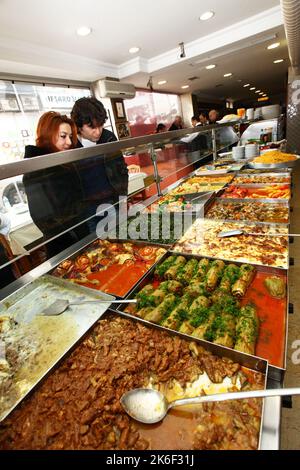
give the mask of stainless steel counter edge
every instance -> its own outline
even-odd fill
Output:
[[[263,423],[260,450],[279,450],[280,442],[280,435],[281,413],[281,397],[270,397],[265,399],[264,404]]]
[[[49,158],[42,158],[36,157],[12,163],[4,164],[0,165],[0,180],[16,176],[67,163],[74,162],[101,155],[123,152],[133,150],[137,151],[140,146],[144,147],[157,144],[174,143],[182,143],[177,140],[191,133],[207,133],[215,129],[219,129],[227,127],[232,127],[236,124],[240,124],[240,120],[234,122],[205,126],[201,129],[197,128],[191,128],[139,137],[132,138],[110,143],[100,144],[92,147],[70,150],[62,152],[56,152],[55,159]]]

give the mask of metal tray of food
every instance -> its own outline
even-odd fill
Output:
[[[198,193],[194,194],[180,195],[173,196],[167,194],[166,196],[158,197],[145,207],[143,213],[151,214],[156,213],[191,213],[198,214],[202,211],[204,214],[204,207],[208,200],[211,200],[214,195],[213,191],[208,193]]]
[[[297,159],[292,161],[279,163],[269,163],[271,164],[261,163],[249,162],[248,165],[250,168],[257,169],[264,169],[266,170],[290,168],[295,168],[300,160],[300,156],[296,155]]]
[[[284,183],[278,184],[274,183],[270,184],[236,184],[232,183],[226,187],[222,194],[222,199],[236,199],[252,201],[264,201],[268,200],[272,202],[276,200],[283,201],[289,201],[292,195],[291,192],[291,183]],[[230,194],[229,191],[232,187],[235,192],[234,188],[243,190],[254,190],[250,193],[252,194],[256,193],[258,190],[262,190],[272,188],[270,192],[275,190],[279,190],[282,185],[288,187],[284,189],[289,191],[289,197],[265,197],[268,195],[261,194],[260,197],[251,197],[248,193],[243,197],[237,197],[236,195],[232,197],[228,196],[225,196],[225,194]]]
[[[223,220],[224,222],[228,222],[255,223],[259,225],[270,225],[274,226],[278,225],[289,226],[290,222],[290,211],[289,202],[286,200],[266,200],[263,202],[260,200],[253,199],[249,200],[231,198],[225,199],[220,198],[216,198],[205,205],[205,217],[214,220]],[[266,220],[266,216],[264,212],[263,214],[264,220],[257,220],[247,219],[245,214],[240,212],[241,206],[248,207],[251,215],[251,207],[257,206],[257,211],[260,212],[260,206],[262,205],[267,209],[265,210],[270,210],[278,208],[283,210],[282,216],[284,217],[284,213],[286,214],[286,218],[279,222],[278,221],[274,222],[273,220]],[[225,215],[221,217],[210,216],[209,212],[216,206],[222,207],[225,211],[225,205],[229,205],[232,207],[238,207],[237,212],[241,218],[235,219],[229,216]]]
[[[3,353],[1,359],[0,392],[0,420],[4,419],[16,406],[100,318],[109,307],[110,303],[105,303],[86,304],[70,307],[62,314],[58,316],[47,316],[41,315],[42,310],[50,305],[59,298],[71,301],[90,300],[114,300],[112,296],[70,283],[48,275],[44,275],[3,300],[0,305],[0,336]]]
[[[260,448],[264,421],[264,400],[239,401],[211,405],[207,408],[199,406],[171,410],[163,421],[155,425],[139,424],[120,411],[119,399],[124,392],[137,387],[149,387],[161,390],[169,400],[182,397],[224,392],[232,390],[267,388],[268,362],[246,357],[246,365],[231,362],[228,349],[219,347],[214,357],[209,351],[202,348],[202,343],[194,338],[180,336],[171,331],[161,331],[152,324],[143,325],[134,318],[124,318],[124,314],[109,313],[97,324],[86,338],[72,353],[72,357],[52,374],[24,405],[7,420],[0,435],[0,448],[33,448],[42,443],[42,449],[77,449],[88,448],[112,450],[171,449],[249,448],[254,449]],[[224,435],[211,442],[207,437],[207,428],[212,429],[211,414],[212,408],[217,421],[217,430],[223,425]],[[26,432],[18,433],[19,423],[26,423]]]
[[[244,360],[250,355],[268,360],[270,377],[279,381],[283,379],[286,365],[288,322],[288,274],[279,269],[266,267],[258,265],[249,265],[246,269],[246,264],[237,262],[231,263],[208,257],[181,254],[170,251],[148,274],[135,288],[128,297],[138,299],[138,305],[119,306],[117,310],[135,316],[141,321],[153,323],[163,329],[170,329],[180,334],[185,334],[191,337],[197,337],[206,344],[225,347],[230,350],[232,354],[242,355]],[[205,317],[205,321],[209,324],[205,310],[201,313],[200,301],[211,301],[210,308],[214,306],[214,312],[218,312],[218,303],[224,302],[224,295],[228,295],[228,311],[237,308],[237,313],[242,306],[244,314],[251,308],[254,317],[258,319],[257,329],[258,335],[256,340],[253,336],[250,342],[241,340],[237,344],[238,319],[236,325],[232,325],[232,335],[220,335],[220,340],[216,342],[210,337],[211,332],[215,332],[215,327],[224,313],[225,305],[221,306],[221,315],[216,313],[216,321],[208,327],[205,335],[203,327],[204,323],[199,321]],[[165,267],[170,259],[177,259],[183,262],[183,257],[186,262],[186,273],[181,266],[177,267],[179,275],[169,279]],[[282,289],[278,298],[272,296],[265,285],[265,281],[275,283],[275,288]],[[199,315],[197,326],[193,327],[186,321],[190,319],[187,314],[192,308],[195,319]],[[167,303],[174,301],[174,309],[170,312],[171,308],[168,304],[166,312],[158,312],[161,305],[159,301]],[[196,265],[203,279],[197,278],[191,280],[189,270],[194,269]],[[217,268],[222,265],[226,265],[221,278],[212,279],[213,270],[218,277]],[[208,278],[212,280],[213,288],[209,293],[203,286],[203,282],[207,283]],[[249,277],[247,286],[245,278],[240,281],[237,274]],[[235,306],[235,297],[241,305]],[[243,317],[240,313],[241,325],[243,325]],[[170,265],[172,271],[175,267],[174,263]],[[237,279],[233,282],[229,274]],[[194,299],[198,305],[193,307]],[[225,326],[221,324],[219,332]],[[162,283],[162,290],[157,287]],[[158,317],[163,314],[162,320]],[[150,285],[154,286],[151,291]]]
[[[291,184],[291,175],[288,173],[273,173],[251,174],[245,174],[237,173],[232,183],[237,185],[252,184]],[[237,180],[242,178],[242,182]],[[285,180],[287,181],[280,181],[280,179]]]
[[[197,255],[201,255],[226,261],[237,261],[245,263],[273,267],[286,270],[289,266],[289,250],[288,227],[283,225],[275,224],[258,225],[255,223],[245,222],[241,223],[237,222],[227,222],[208,219],[197,219],[193,225],[186,231],[184,235],[171,249],[176,252]],[[219,233],[236,230],[244,232],[240,235],[220,238]],[[247,249],[247,253],[243,252]]]
[[[157,261],[157,257],[159,257],[166,252],[167,247],[160,244],[144,241],[128,239],[110,239],[104,240],[97,239],[83,248],[76,252],[70,257],[59,264],[50,274],[73,283],[79,284],[89,288],[102,291],[120,298],[124,298],[146,273],[151,266]]]
[[[213,164],[211,165],[206,165],[203,167],[201,167],[195,171],[195,175],[198,176],[212,176],[225,175],[228,173],[240,171],[244,166],[244,164],[229,165],[221,164]],[[203,169],[200,168],[205,168]]]

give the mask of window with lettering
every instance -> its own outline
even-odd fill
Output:
[[[0,164],[10,163],[22,159],[24,154],[24,149],[26,145],[35,143],[35,136],[37,124],[40,117],[44,112],[52,110],[69,115],[75,101],[80,98],[90,96],[90,90],[87,88],[72,88],[60,86],[45,86],[38,84],[34,84],[4,81],[0,80],[0,146],[1,150],[0,157]]]

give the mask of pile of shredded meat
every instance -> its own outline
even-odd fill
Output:
[[[136,450],[151,449],[151,439],[146,439],[138,425],[125,413],[119,401],[123,393],[133,388],[148,386],[150,380],[154,383],[165,386],[175,380],[183,386],[197,378],[201,373],[206,372],[212,382],[221,383],[225,377],[231,377],[233,382],[241,372],[238,364],[212,355],[195,344],[159,330],[147,327],[137,322],[114,316],[109,316],[98,323],[84,340],[60,366],[42,384],[38,389],[0,425],[0,449],[132,449]],[[256,399],[198,405],[196,425],[190,443],[190,449],[257,449],[260,425],[261,401]],[[263,375],[255,374],[253,380],[244,388],[263,388]],[[173,431],[180,433],[180,429]]]

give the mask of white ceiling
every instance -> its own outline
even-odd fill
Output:
[[[240,41],[232,49],[232,45],[221,48],[208,56],[195,57],[187,62],[176,64],[152,74],[154,89],[158,91],[167,90],[171,92],[197,92],[198,95],[208,99],[217,98],[222,99],[231,98],[235,100],[251,98],[256,93],[242,86],[247,83],[269,94],[281,93],[284,87],[289,63],[287,45],[283,26],[270,30],[267,34],[262,34],[252,37],[251,41],[257,41],[256,45],[249,45],[249,40]],[[140,73],[130,77],[137,87],[145,88],[148,80],[148,74]],[[280,42],[280,47],[271,51],[267,50],[267,46],[276,41]],[[278,58],[283,58],[285,62],[278,64],[272,62]],[[212,63],[216,65],[215,69],[207,70],[206,66]],[[189,85],[189,89],[185,90],[180,89],[182,85]],[[224,78],[225,73],[233,73],[232,77]],[[166,84],[158,85],[159,80],[167,80]],[[266,40],[266,37],[275,37],[271,40]],[[188,79],[198,77],[194,81]]]
[[[131,46],[141,46],[141,55],[146,58],[150,58],[177,46],[180,41],[189,42],[243,20],[260,12],[279,5],[279,0],[253,0],[249,2],[245,0],[151,0],[75,0],[0,0],[0,35],[8,38],[15,39],[90,58],[117,65],[132,58],[128,51]],[[93,34],[88,37],[82,38],[76,36],[75,31],[81,25],[90,26],[93,30]],[[199,16],[207,10],[213,10],[217,13],[211,21],[203,22],[198,20]]]
[[[181,84],[191,83],[190,91],[199,91],[207,95],[240,97],[240,84],[235,80],[246,79],[260,87],[277,89],[286,72],[288,61],[275,67],[271,59],[279,54],[287,59],[287,51],[279,6],[281,0],[253,0],[249,3],[245,0],[164,0],[157,1],[139,0],[47,0],[0,0],[0,73],[35,75],[53,78],[93,81],[104,76],[116,77],[145,88],[150,74],[154,77],[155,88],[182,93]],[[281,41],[281,50],[267,51],[268,38],[278,36]],[[78,37],[75,32],[82,25],[90,26],[94,31],[89,37]],[[178,44],[182,41],[186,44],[187,58],[178,61]],[[214,19],[204,22],[197,19],[206,10],[215,10]],[[133,57],[128,51],[131,46],[140,46],[140,52]],[[218,65],[214,70],[208,71],[204,68],[211,60]],[[163,87],[156,87],[158,79],[165,79],[169,82]],[[222,75],[227,72],[233,72],[233,78],[225,80]],[[192,75],[200,78],[192,83],[187,81]],[[251,41],[258,39],[264,42],[250,46]],[[219,84],[225,85],[216,89]]]

